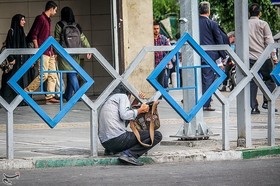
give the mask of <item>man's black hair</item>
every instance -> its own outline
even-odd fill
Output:
[[[253,3],[249,8],[250,17],[251,16],[258,16],[260,14],[261,10],[260,6],[256,3]]]
[[[54,8],[58,7],[56,3],[53,1],[49,1],[46,3],[45,10],[46,11],[47,11],[51,9],[52,8]]]
[[[204,2],[206,1],[202,2],[199,4],[199,14],[205,14],[209,13],[210,9],[210,3],[208,2]]]
[[[120,83],[112,92],[111,95],[119,93],[128,95],[131,94],[126,88],[123,84]]]
[[[160,23],[156,21],[154,21],[153,24],[153,26],[158,25],[160,26]]]

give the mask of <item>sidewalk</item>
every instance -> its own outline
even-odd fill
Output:
[[[29,106],[25,107],[18,107],[14,113],[14,160],[10,161],[6,159],[6,131],[5,133],[6,114],[3,108],[0,109],[0,170],[7,169],[32,168],[58,167],[67,166],[104,165],[119,164],[117,157],[108,157],[103,156],[103,148],[99,143],[98,150],[98,157],[90,157],[90,147],[89,118],[90,120],[89,110],[83,102],[78,102],[73,108],[65,117],[54,129],[50,129],[34,111]],[[213,133],[220,135],[211,136],[209,140],[180,141],[176,138],[169,137],[174,136],[182,126],[184,122],[174,110],[168,105],[164,99],[160,103],[158,108],[161,121],[161,128],[159,129],[163,135],[163,141],[149,152],[147,156],[140,157],[144,163],[158,163],[173,162],[196,161],[231,160],[234,159],[245,159],[269,155],[280,154],[280,116],[278,112],[275,117],[276,125],[275,133],[277,146],[273,147],[267,146],[267,110],[260,108],[262,114],[256,115],[252,115],[252,139],[253,144],[252,148],[247,149],[236,147],[237,134],[236,117],[236,104],[234,100],[230,109],[230,151],[222,151],[222,110],[221,105],[214,95],[212,106],[217,110],[213,112],[204,112],[204,121]],[[58,105],[41,105],[44,110],[51,116],[55,116],[58,110]],[[181,94],[177,92],[169,92],[179,104],[181,99]],[[280,98],[276,102],[276,107],[280,109]],[[258,97],[261,104],[262,98],[261,93]]]

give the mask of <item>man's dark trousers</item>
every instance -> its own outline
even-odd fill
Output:
[[[273,69],[273,64],[271,60],[272,59],[267,59],[260,69],[258,73],[262,78],[264,82],[268,88],[271,92],[275,89],[276,86],[270,75]],[[259,108],[258,107],[257,94],[258,88],[257,84],[253,81],[255,80],[251,80],[250,85],[250,101],[251,109]],[[255,64],[256,60],[251,60],[250,58],[250,68]],[[263,100],[265,102],[267,102],[267,100],[264,95]]]
[[[202,68],[202,93],[203,95],[215,80],[215,75],[213,69],[209,67],[204,67],[206,68]],[[206,102],[204,105],[204,107],[211,107],[210,103],[211,101],[212,95]],[[206,65],[206,63],[202,63],[202,65]]]
[[[150,147],[145,147],[140,144],[137,139],[134,133],[129,131],[128,131],[123,134],[115,138],[109,140],[103,143],[102,144],[104,148],[110,151],[115,153],[120,152],[127,150],[128,150],[131,155],[135,158],[138,158],[152,148],[162,140],[162,135],[159,131],[155,131],[153,145]],[[148,130],[144,131],[139,131],[142,143],[151,144],[151,142],[150,135]]]

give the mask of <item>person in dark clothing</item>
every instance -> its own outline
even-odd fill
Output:
[[[25,16],[21,14],[18,14],[14,15],[11,21],[11,26],[9,30],[5,41],[6,47],[7,48],[27,48],[26,36],[24,30],[25,20]],[[25,55],[11,55],[6,59],[10,62],[9,63],[13,65],[13,68],[7,73],[3,72],[1,86],[1,96],[9,103],[11,103],[17,95],[17,94],[7,83],[10,79],[17,71],[27,60],[29,56]],[[34,76],[34,72],[33,68],[31,68],[19,79],[18,84],[23,88],[29,84],[32,80]],[[26,105],[22,101],[21,105]]]
[[[227,77],[223,83],[223,85],[221,89],[219,90],[221,91],[225,91],[227,90],[228,80],[230,81],[229,86],[230,90],[233,90],[234,86],[236,86],[236,83],[232,76],[232,74],[230,74],[233,68],[235,68],[235,65],[233,61],[230,57],[228,57],[226,62],[224,70],[227,76]],[[232,50],[235,51],[235,34],[233,30],[231,33],[230,31],[227,35],[229,42],[229,44]]]
[[[209,19],[210,13],[210,3],[208,2],[201,2],[199,5],[199,14],[200,12],[199,20],[200,40],[200,44],[203,45],[211,45],[224,44],[223,37],[222,37],[220,29],[218,25],[215,21]],[[207,68],[202,68],[202,93],[204,94],[211,85],[215,80],[215,74],[211,67],[205,67]],[[226,53],[223,51],[207,51],[206,53],[214,60],[212,61],[216,61],[220,58],[222,59],[222,63],[226,58]],[[211,99],[212,95],[206,102],[203,107],[204,112],[205,111],[215,111],[215,109],[211,107],[210,103],[212,98]],[[207,64],[202,58],[201,65],[207,65]]]

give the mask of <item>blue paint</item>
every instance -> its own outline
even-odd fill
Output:
[[[54,128],[57,124],[71,109],[75,104],[85,93],[91,86],[95,82],[80,66],[64,49],[53,37],[49,37],[41,46],[36,54],[29,59],[14,75],[9,81],[8,84],[19,94],[23,97],[23,98],[40,117],[48,124],[50,128]],[[52,92],[32,92],[34,93],[29,92],[25,92],[17,83],[17,82],[26,72],[43,54],[51,45],[55,51],[59,53],[59,55],[65,59],[82,78],[84,80],[84,84],[80,88],[67,103],[63,106],[62,94],[62,89],[60,89],[60,92],[53,92],[55,93],[59,93],[61,98],[60,106],[60,110],[54,118],[51,118],[32,98],[27,94],[43,94],[54,93]],[[69,71],[54,71],[60,73],[61,77],[63,73],[67,72]],[[43,73],[42,68],[40,72],[41,78]],[[51,72],[50,70],[45,72]],[[62,78],[59,79],[62,81]],[[41,84],[42,87],[42,81]]]
[[[210,57],[195,41],[187,32],[177,41],[175,48],[167,55],[165,57],[152,72],[147,78],[147,80],[156,90],[160,91],[162,95],[173,109],[187,122],[189,123],[210,97],[218,88],[222,82],[226,79],[226,75],[216,64]],[[191,87],[187,87],[173,88],[172,90],[177,89],[175,90],[191,89],[195,89],[195,99],[197,100],[195,105],[188,113],[182,109],[182,108],[168,93],[157,81],[156,78],[165,67],[168,63],[179,51],[186,42],[196,51],[198,55],[206,61],[207,65],[201,66],[185,67],[181,67],[182,69],[187,68],[194,68],[195,72],[195,86]],[[217,75],[218,77],[201,97],[198,101],[198,93],[197,89],[198,87],[197,74],[196,69],[201,68],[208,67],[208,65],[211,67]]]
[[[274,69],[271,73],[270,76],[271,74],[272,78],[277,85],[278,86],[280,86],[280,60]]]

